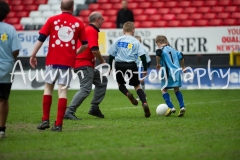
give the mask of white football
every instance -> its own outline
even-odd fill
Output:
[[[168,109],[168,106],[165,104],[161,104],[157,106],[159,107],[156,108],[156,114],[159,116],[164,116]]]

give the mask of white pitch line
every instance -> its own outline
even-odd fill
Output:
[[[222,101],[215,101],[205,102],[207,101],[203,102],[198,102],[190,103],[186,103],[186,107],[187,105],[196,104],[201,104],[212,103],[216,103],[229,102],[233,102],[240,101],[240,100],[226,100]],[[130,107],[117,108],[109,109],[112,110],[116,110],[131,109],[137,109],[142,106],[128,106]],[[151,108],[154,108],[150,106],[148,106]]]

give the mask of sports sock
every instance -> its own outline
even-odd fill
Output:
[[[7,127],[0,127],[0,131],[5,132],[6,128]]]
[[[176,91],[178,92],[175,92],[175,94],[178,100],[180,107],[180,108],[184,107],[184,103],[182,93],[180,91]]]
[[[144,93],[142,89],[138,89],[137,92],[138,95],[140,100],[141,100],[142,104],[145,103],[146,103],[146,98]]]
[[[50,110],[52,102],[52,96],[50,95],[43,95],[43,100],[42,104],[43,114],[42,121],[49,120],[50,114]]]
[[[174,107],[170,99],[170,95],[167,93],[165,93],[162,95],[164,100],[165,100],[165,102],[169,108],[173,108]]]
[[[65,98],[59,98],[58,101],[58,108],[57,115],[57,119],[55,124],[56,126],[61,125],[63,124],[63,120],[66,109],[67,103],[67,99]]]
[[[129,92],[124,84],[122,84],[119,86],[119,90],[125,95],[127,95],[128,91]]]
[[[145,82],[143,82],[145,81],[141,82],[141,87],[144,92],[145,92]]]

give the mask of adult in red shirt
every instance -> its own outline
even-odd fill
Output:
[[[71,78],[72,78],[71,69],[74,65],[76,57],[76,54],[80,53],[87,48],[87,39],[85,30],[83,22],[79,20],[72,15],[74,3],[73,0],[61,0],[61,6],[62,14],[50,17],[40,31],[38,40],[35,45],[32,53],[30,59],[30,64],[34,69],[37,64],[37,60],[36,55],[39,49],[42,45],[46,38],[49,36],[49,44],[48,53],[46,58],[45,82],[43,100],[42,105],[43,113],[42,122],[36,128],[40,130],[44,130],[50,128],[49,121],[50,110],[52,101],[52,94],[54,87],[55,82],[58,81],[58,106],[57,117],[53,127],[52,126],[52,131],[62,131],[63,120],[66,109],[67,103],[67,91]],[[80,40],[83,45],[77,50],[77,41]]]
[[[90,24],[85,28],[88,39],[88,47],[84,52],[77,56],[75,63],[74,71],[78,75],[80,82],[80,89],[74,96],[69,107],[67,109],[64,118],[66,119],[77,120],[81,120],[75,116],[75,113],[77,109],[82,103],[85,99],[90,93],[92,89],[92,84],[96,85],[95,86],[94,92],[94,96],[91,102],[91,107],[88,113],[89,114],[100,118],[104,118],[104,116],[99,108],[99,105],[103,99],[105,95],[106,90],[108,81],[106,76],[102,76],[98,69],[94,69],[95,65],[95,61],[97,57],[99,60],[101,64],[106,63],[106,62],[101,55],[98,44],[98,32],[100,32],[99,28],[100,29],[104,21],[104,20],[101,13],[97,12],[92,12],[89,16],[89,20]]]

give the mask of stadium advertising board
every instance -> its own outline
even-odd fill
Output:
[[[142,37],[143,44],[145,48],[151,55],[155,55],[154,51],[158,48],[155,43],[155,39],[157,35],[166,35],[169,41],[170,45],[177,49],[185,54],[227,54],[233,51],[240,51],[240,27],[236,26],[232,26],[230,27],[205,27],[175,28],[165,28],[153,29],[155,28],[147,29],[136,29],[134,34]],[[108,55],[107,51],[109,47],[118,37],[123,35],[122,29],[101,29],[101,32],[99,34],[99,44],[102,55]],[[25,57],[30,56],[31,52],[33,49],[34,44],[38,38],[38,31],[19,31],[18,36],[23,48],[21,49],[19,57]],[[37,55],[43,57],[47,55],[48,49],[48,38],[39,51]]]

